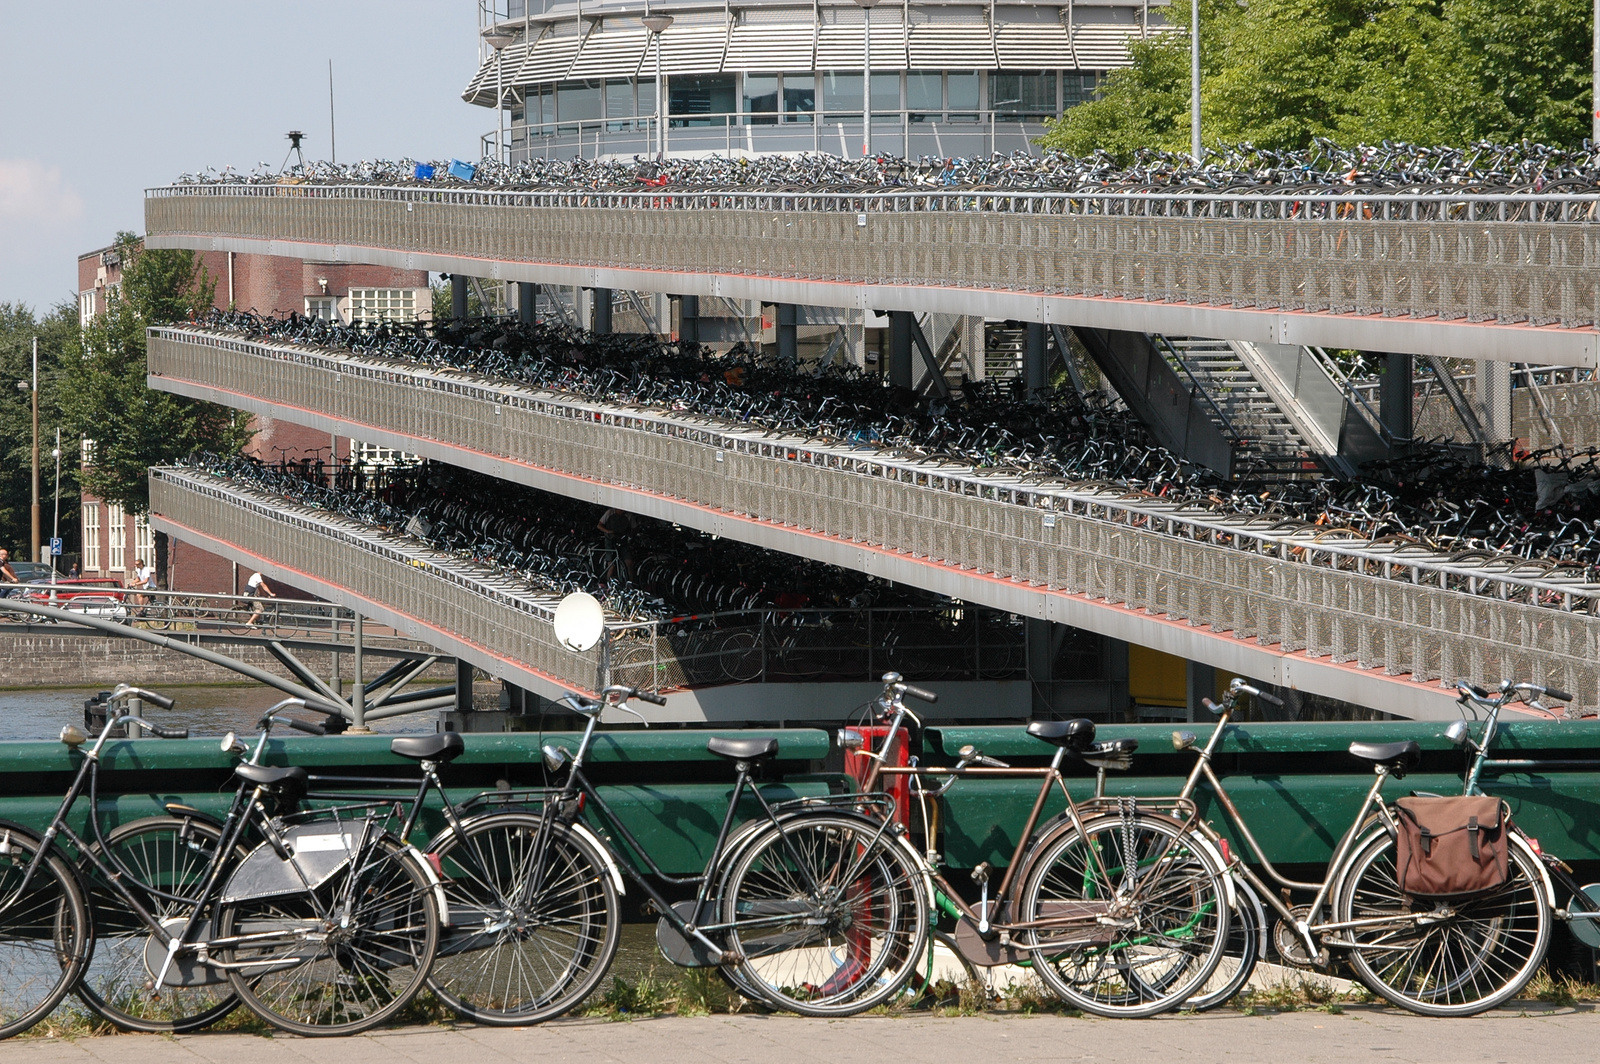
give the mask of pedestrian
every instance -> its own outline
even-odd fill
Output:
[[[0,547],[0,584],[19,584],[20,580],[10,562],[9,551]],[[0,597],[9,597],[12,593],[10,589],[0,587]]]
[[[128,577],[128,588],[142,591],[149,591],[156,589],[155,571],[154,567],[147,565],[145,559],[136,559],[135,565]],[[149,595],[137,594],[133,596],[135,608],[141,608],[148,605],[151,600]]]
[[[247,581],[247,596],[254,599],[253,610],[246,624],[257,625],[264,610],[264,597],[277,598],[276,594],[260,572],[253,572]]]
[[[67,575],[68,579],[75,580],[81,578],[81,571],[78,563],[75,560],[70,566]]]

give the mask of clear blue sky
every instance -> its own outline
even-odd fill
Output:
[[[33,0],[0,0],[0,302],[23,302],[41,311],[76,294],[76,255],[106,245],[120,228],[143,232],[142,190],[186,172],[229,164],[245,170],[264,160],[276,168],[284,158],[290,128],[308,132],[307,156],[328,157],[328,60],[334,60],[338,157],[342,160],[381,157],[475,157],[478,135],[493,128],[492,111],[463,103],[458,95],[475,71],[476,4],[471,0],[272,0],[257,2],[174,0],[81,0],[72,4]]]

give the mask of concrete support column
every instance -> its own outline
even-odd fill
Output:
[[[798,356],[797,337],[797,307],[792,304],[777,304],[775,308],[776,318],[776,336],[777,354],[780,359],[792,362],[797,361]]]
[[[522,282],[518,284],[517,315],[520,322],[527,324],[531,324],[537,321],[537,306],[539,287],[536,283]]]
[[[986,378],[986,333],[984,319],[980,316],[961,316],[959,325],[963,355],[970,379],[977,382]]]
[[[1023,370],[1026,393],[1030,398],[1048,390],[1047,359],[1048,351],[1046,325],[1041,322],[1027,322],[1026,327],[1026,341]]]
[[[1046,719],[1054,714],[1055,708],[1054,662],[1059,646],[1052,622],[1036,618],[1025,618],[1026,660],[1026,672],[1032,691],[1031,716],[1036,719]]]
[[[1190,660],[1186,662],[1186,697],[1188,717],[1189,722],[1211,720],[1209,712],[1204,708],[1203,699],[1214,697],[1216,675],[1214,667]]]
[[[888,354],[888,373],[891,386],[912,390],[914,384],[913,353],[913,331],[916,326],[914,313],[906,311],[893,311],[888,315],[890,322],[890,348]]]
[[[681,343],[698,343],[700,339],[699,316],[699,297],[692,295],[677,296],[679,306],[678,317],[678,338]]]
[[[451,286],[451,317],[460,321],[468,316],[468,277],[452,274],[450,282]]]
[[[1413,355],[1392,352],[1384,355],[1379,394],[1379,415],[1386,429],[1397,439],[1408,440],[1413,436]]]
[[[608,288],[596,288],[591,290],[591,332],[600,335],[610,334],[612,330],[612,305],[613,299],[612,290]]]
[[[472,665],[465,660],[457,659],[456,666],[456,712],[465,713],[473,711],[474,707],[473,684],[474,670]]]
[[[1107,636],[1104,643],[1104,670],[1109,689],[1109,719],[1118,722],[1127,720],[1130,703],[1128,644],[1124,641]]]

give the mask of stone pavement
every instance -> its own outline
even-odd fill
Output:
[[[1343,1013],[1305,1012],[1252,1016],[1230,1011],[1138,1021],[999,1014],[946,1018],[924,1016],[864,1017],[833,1021],[754,1015],[646,1019],[630,1022],[572,1018],[524,1029],[412,1027],[329,1041],[233,1034],[201,1034],[176,1037],[121,1035],[66,1040],[31,1037],[4,1043],[0,1057],[7,1064],[580,1064],[879,1064],[893,1060],[929,1064],[1009,1064],[1013,1062],[1211,1062],[1285,1064],[1348,1064],[1352,1061],[1401,1061],[1411,1064],[1490,1062],[1553,1064],[1596,1060],[1600,1018],[1591,1007],[1496,1011],[1466,1020],[1428,1019],[1377,1007],[1348,1006]]]

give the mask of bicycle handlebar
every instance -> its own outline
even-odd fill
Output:
[[[898,685],[904,694],[930,704],[937,703],[939,697],[936,693],[907,684]]]
[[[141,726],[156,736],[163,739],[187,739],[189,735],[189,728],[167,728],[141,721]]]
[[[327,734],[326,728],[319,724],[285,717],[279,717],[274,715],[269,718],[272,722],[284,725],[298,731],[315,736],[323,736]]]
[[[164,710],[171,710],[175,704],[174,699],[146,689],[126,684],[121,684],[115,689],[110,697],[109,701],[120,701],[133,697],[137,697],[144,701],[151,703]]]

